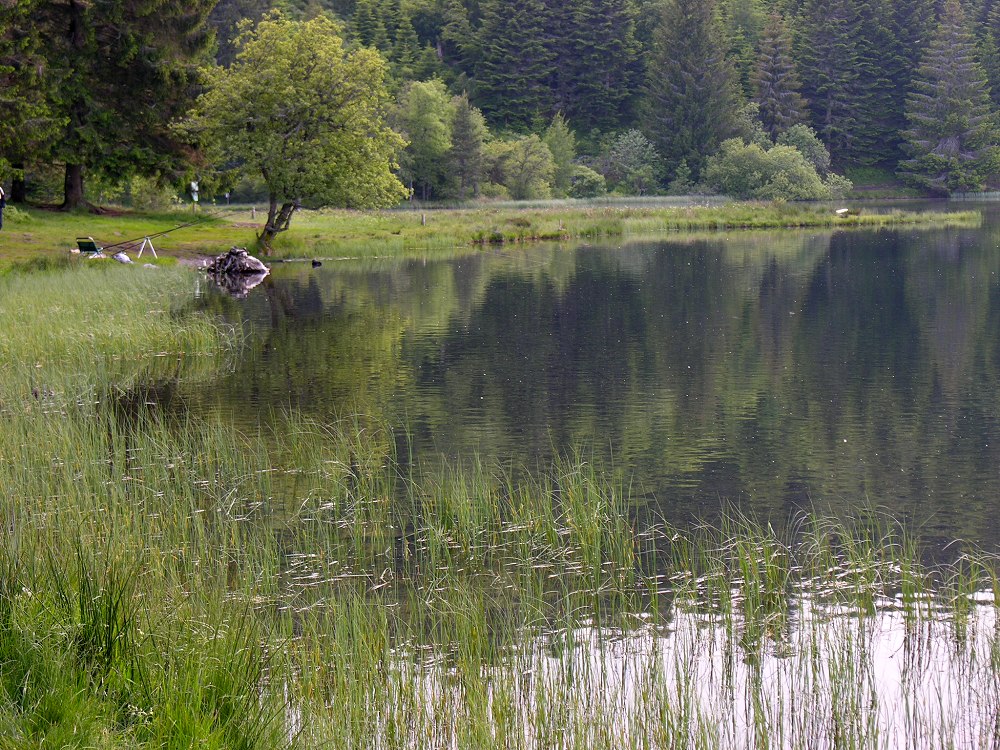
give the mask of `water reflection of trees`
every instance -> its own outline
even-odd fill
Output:
[[[326,269],[278,269],[266,295],[246,302],[239,312],[258,327],[253,346],[229,381],[232,398],[247,384],[262,402],[277,400],[324,418],[347,411],[379,414],[407,427],[416,450],[455,456],[471,452],[530,466],[577,445],[633,471],[670,514],[707,515],[724,498],[783,516],[801,504],[884,504],[927,524],[927,528],[995,539],[1000,535],[995,513],[1000,434],[996,411],[1000,366],[1000,269],[991,234],[965,231],[906,233],[883,231],[829,235],[794,233],[634,244],[621,248],[538,248],[435,262],[411,261]]]

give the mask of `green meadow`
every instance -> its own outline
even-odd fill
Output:
[[[982,218],[977,210],[938,212],[864,209],[841,218],[834,211],[835,206],[783,203],[700,203],[679,199],[636,199],[611,201],[567,201],[425,210],[357,211],[327,210],[297,212],[289,231],[277,237],[272,253],[273,258],[334,257],[367,257],[422,252],[452,252],[499,244],[609,238],[626,239],[670,232],[743,230],[750,229],[928,226],[978,226]],[[217,254],[234,245],[253,248],[267,212],[251,213],[251,206],[227,207],[204,205],[197,212],[187,209],[152,214],[112,209],[101,215],[8,207],[0,240],[0,266],[62,262],[78,236],[92,236],[103,246],[124,244],[133,257],[143,236],[169,232],[152,240],[159,254],[169,257],[188,258]]]

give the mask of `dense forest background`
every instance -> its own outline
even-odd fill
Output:
[[[399,177],[417,199],[526,198],[712,190],[750,197],[822,197],[842,187],[834,173],[899,180],[938,193],[984,189],[1000,169],[997,112],[1000,101],[1000,2],[996,0],[383,0],[113,0],[100,13],[79,2],[27,0],[0,4],[0,95],[10,115],[0,123],[0,152],[17,200],[25,198],[32,176],[39,185],[58,171],[66,205],[77,205],[97,188],[111,192],[124,175],[177,184],[199,173],[208,189],[249,195],[260,186],[226,183],[221,166],[199,163],[197,150],[171,127],[199,91],[198,69],[211,64],[228,67],[237,60],[241,30],[276,10],[295,20],[327,14],[339,20],[347,45],[377,48],[390,64],[391,125],[409,141],[399,160]],[[747,182],[747,175],[771,174],[762,182]]]

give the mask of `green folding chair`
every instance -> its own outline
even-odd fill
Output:
[[[89,237],[79,237],[76,239],[80,253],[89,253],[94,254],[103,252],[103,248],[97,244],[93,237],[87,236]]]

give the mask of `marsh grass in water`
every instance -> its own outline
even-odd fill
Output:
[[[790,747],[911,745],[993,741],[986,710],[997,697],[995,570],[992,560],[965,558],[936,568],[922,565],[919,547],[886,518],[859,525],[811,518],[780,531],[731,513],[719,526],[683,530],[652,523],[641,528],[621,482],[573,457],[539,479],[473,465],[418,477],[404,474],[377,434],[359,442],[354,419],[337,430],[293,419],[294,429],[241,437],[220,423],[176,422],[145,416],[124,427],[105,422],[87,430],[69,420],[41,422],[38,437],[20,432],[2,439],[0,479],[15,499],[4,538],[3,641],[19,655],[5,667],[3,725],[26,742],[65,736],[68,714],[36,714],[45,701],[76,692],[74,712],[94,718],[88,742],[132,745],[277,747],[289,743],[351,747],[504,746]],[[19,693],[20,678],[40,666],[26,660],[45,660],[49,683],[30,683],[45,695]],[[52,460],[70,443],[78,452],[70,470]],[[281,454],[305,460],[302,467],[279,463]]]
[[[194,275],[185,269],[120,267],[114,266],[86,266],[0,278],[0,400],[32,397],[37,405],[51,405],[109,388],[124,390],[140,382],[191,376],[197,371],[206,376],[216,372],[221,359],[241,337],[233,329],[221,330],[219,323],[204,316],[181,314],[178,302],[194,284]],[[221,345],[223,332],[228,344]]]
[[[396,455],[390,429],[360,414],[322,425],[295,414],[277,415],[253,434],[241,434],[219,419],[159,410],[147,396],[145,377],[201,378],[224,361],[228,332],[170,303],[190,279],[181,273],[148,282],[132,268],[113,272],[71,270],[5,287],[1,304],[34,334],[3,333],[0,343],[20,365],[5,361],[0,452],[0,746],[279,748],[284,746],[367,748],[458,747],[989,747],[1000,741],[995,720],[1000,688],[996,560],[968,553],[944,564],[926,564],[920,544],[890,519],[870,511],[842,521],[814,516],[770,524],[729,512],[718,525],[669,528],[621,474],[575,455],[529,474],[471,459],[427,472]],[[92,326],[109,317],[120,325],[90,337]]]

